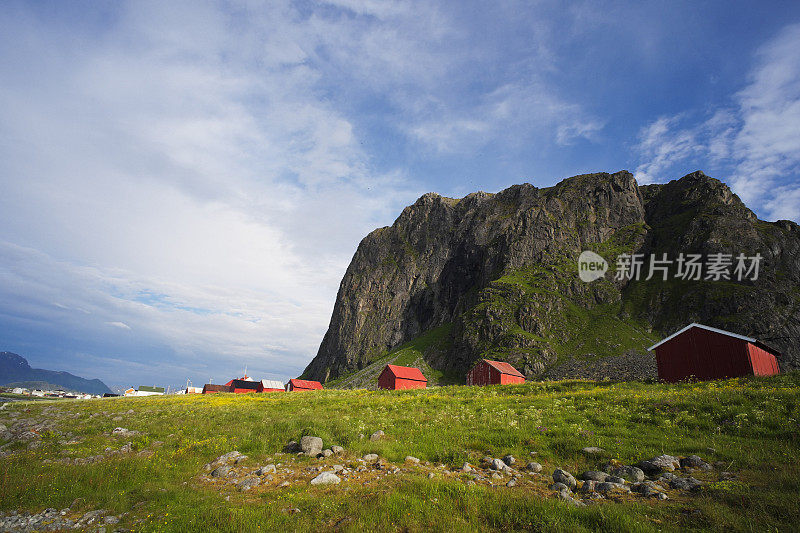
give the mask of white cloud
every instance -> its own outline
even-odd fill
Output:
[[[670,117],[661,117],[641,130],[637,150],[642,162],[636,169],[637,179],[644,183],[674,178],[667,174],[690,162],[695,168],[702,163],[728,175],[720,177],[729,181],[733,189],[745,202],[762,209],[768,218],[800,218],[800,203],[792,203],[797,197],[797,188],[786,184],[796,183],[800,174],[800,23],[786,27],[759,51],[745,87],[733,96],[734,106],[716,109],[710,117],[699,123],[692,124],[690,112]]]
[[[475,105],[452,110],[441,102],[434,107],[434,112],[427,108],[424,114],[431,115],[435,118],[421,122],[412,122],[407,128],[410,134],[424,144],[440,152],[465,152],[492,141],[500,141],[506,146],[519,146],[530,143],[532,139],[543,143],[568,145],[581,138],[594,141],[595,135],[605,126],[602,121],[576,104],[569,103],[561,99],[550,89],[542,83],[514,84],[502,85],[487,94]]]
[[[100,32],[90,27],[82,38],[66,35],[21,10],[0,17],[0,63],[6,76],[0,78],[0,238],[0,317],[9,322],[67,337],[76,343],[106,344],[96,356],[115,359],[113,331],[133,331],[142,343],[171,349],[180,365],[223,369],[245,365],[284,378],[296,375],[314,355],[328,322],[339,280],[359,239],[376,226],[387,223],[419,192],[398,172],[375,172],[352,121],[327,95],[323,70],[309,58],[320,46],[345,36],[350,28],[346,18],[324,27],[328,34],[320,34],[313,18],[305,18],[287,3],[251,4],[226,12],[214,4],[128,3]],[[145,365],[153,354],[132,355]]]

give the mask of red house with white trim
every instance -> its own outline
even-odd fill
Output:
[[[314,381],[297,379],[290,379],[286,389],[288,391],[301,391],[318,390],[322,390],[323,388],[322,384],[318,381]]]
[[[422,389],[427,387],[427,380],[419,368],[399,366],[388,364],[381,373],[378,379],[378,387],[382,389],[398,390],[401,389]]]
[[[655,350],[659,379],[669,382],[677,382],[691,377],[702,380],[709,380],[751,375],[767,376],[780,373],[777,359],[781,353],[753,338],[696,323],[692,323],[649,348],[650,352]]]
[[[467,373],[466,380],[467,385],[515,384],[525,383],[525,377],[510,364],[505,362],[482,359]]]

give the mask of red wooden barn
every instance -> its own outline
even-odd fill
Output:
[[[204,385],[202,393],[207,394],[223,392],[233,392],[232,388],[228,385],[210,384]]]
[[[691,377],[702,380],[708,380],[750,375],[774,375],[780,372],[776,357],[781,355],[777,351],[752,338],[696,323],[692,323],[648,349],[656,353],[659,379],[669,382],[675,382]]]
[[[426,388],[427,384],[427,380],[418,368],[400,366],[388,364],[381,373],[378,379],[378,388],[395,390],[402,389],[419,389]]]
[[[247,393],[254,393],[259,392],[260,383],[249,379],[234,379],[225,384],[230,387],[231,387],[231,391],[238,394]]]
[[[495,361],[486,359],[482,359],[469,371],[466,377],[467,385],[519,384],[525,382],[525,377],[510,364],[506,362]]]
[[[320,390],[324,388],[321,383],[317,381],[304,380],[298,379],[290,379],[287,385],[287,391],[297,391]]]

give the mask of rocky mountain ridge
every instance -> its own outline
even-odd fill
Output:
[[[82,392],[92,394],[100,394],[112,392],[100,379],[87,379],[79,377],[67,372],[31,368],[27,360],[18,354],[7,352],[0,352],[0,385],[18,382],[43,382],[59,386],[66,390]]]
[[[595,367],[601,360],[631,356],[637,362],[654,341],[694,321],[756,337],[784,352],[780,365],[786,370],[800,367],[800,244],[800,228],[792,221],[765,222],[758,219],[725,184],[698,171],[665,184],[639,186],[629,171],[574,176],[552,187],[540,189],[529,184],[515,185],[496,194],[474,193],[456,200],[429,193],[404,210],[392,226],[375,230],[362,240],[342,281],[329,328],[316,355],[303,375],[326,382],[355,372],[414,341],[428,365],[456,383],[477,359],[485,357],[509,361],[531,378],[543,377],[558,368]],[[676,258],[677,254],[699,254],[706,260],[714,254],[762,256],[758,279],[660,279],[615,279],[616,259],[620,254]],[[578,277],[577,258],[583,250],[592,250],[607,260],[612,270],[598,280],[587,284]],[[435,330],[435,342],[419,343]]]

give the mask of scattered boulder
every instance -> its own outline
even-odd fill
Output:
[[[633,482],[642,482],[645,478],[645,474],[643,470],[637,467],[633,466],[620,466],[622,467],[615,468],[610,471],[610,474],[617,477],[623,478],[628,481]]]
[[[500,459],[494,458],[496,459],[492,459],[489,468],[492,470],[498,471],[502,471],[507,465]]]
[[[607,477],[606,482],[622,484],[625,484],[625,479],[617,476],[611,476]]]
[[[408,463],[419,464],[420,462],[421,461],[417,458],[412,456],[406,456],[404,460],[404,461]]]
[[[240,457],[244,457],[240,452],[236,451],[232,451],[227,453],[220,456],[213,461],[205,465],[205,471],[211,471],[215,469],[220,466],[225,465],[236,462]]]
[[[570,488],[565,484],[560,482],[555,482],[548,487],[552,490],[558,491],[558,492],[566,490],[568,492],[570,492]]]
[[[328,457],[333,455],[334,452],[330,449],[325,449],[321,452],[324,457]]]
[[[590,479],[583,482],[580,488],[580,492],[585,493],[589,493],[594,492],[598,481]]]
[[[585,447],[581,449],[581,452],[587,455],[600,455],[606,452],[605,451],[605,450],[599,447],[595,447],[591,446],[593,447]]]
[[[650,463],[662,469],[662,471],[670,472],[673,471],[680,466],[680,460],[676,457],[664,454],[654,458],[650,460]]]
[[[698,489],[703,483],[693,477],[683,478],[676,477],[670,481],[669,484],[671,488],[676,489],[689,491],[693,491]]]
[[[385,437],[385,433],[381,430],[376,430],[370,437],[370,441],[377,441],[382,439]]]
[[[231,471],[232,467],[229,465],[223,465],[216,468],[211,472],[211,476],[216,478],[223,477],[227,476]]]
[[[340,483],[341,479],[337,475],[332,472],[322,472],[311,480],[310,483],[312,485],[317,485],[336,484]]]
[[[540,463],[536,462],[529,462],[526,467],[530,472],[539,473],[542,471],[542,467]]]
[[[506,465],[511,466],[515,464],[516,460],[513,455],[509,454],[503,457],[503,461]]]
[[[473,469],[471,465],[467,462],[465,462],[462,466],[460,470],[462,472],[468,473],[473,471]]]
[[[582,507],[587,505],[579,500],[578,500],[571,496],[569,492],[565,490],[558,491],[558,497],[559,499],[568,503],[571,505],[578,507]]]
[[[610,476],[606,473],[601,471],[586,471],[579,476],[580,479],[590,481],[588,480],[599,482],[604,482]]]
[[[329,449],[335,454],[340,454],[344,452],[344,448],[342,446],[334,445]]]
[[[314,457],[321,453],[323,448],[323,441],[320,437],[312,436],[303,436],[300,441],[300,447],[301,451],[307,455]]]
[[[714,468],[697,455],[691,455],[691,456],[680,459],[680,468],[696,468],[706,470],[710,470]]]
[[[577,482],[573,476],[568,472],[564,470],[560,469],[556,469],[553,473],[553,478],[554,482],[558,482],[562,483],[568,487],[573,490],[577,487]]]
[[[243,491],[247,491],[254,487],[259,485],[261,483],[261,479],[257,477],[249,477],[240,481],[236,484],[237,488]]]
[[[651,481],[644,481],[635,483],[630,486],[631,491],[642,495],[648,497],[654,497],[661,493],[663,489],[658,485]]]
[[[631,489],[625,485],[620,483],[607,482],[603,482],[595,485],[595,490],[602,493],[625,492],[630,492]]]
[[[114,436],[120,436],[125,437],[137,435],[140,433],[134,430],[128,430],[127,428],[117,427],[110,433]]]
[[[508,487],[512,487],[516,486],[516,481],[515,479],[511,479],[506,485]]]
[[[373,462],[377,461],[379,456],[377,454],[371,453],[363,456],[363,460],[367,462]]]
[[[270,464],[263,466],[256,470],[255,474],[259,476],[263,476],[263,475],[276,472],[276,466],[273,464]]]

